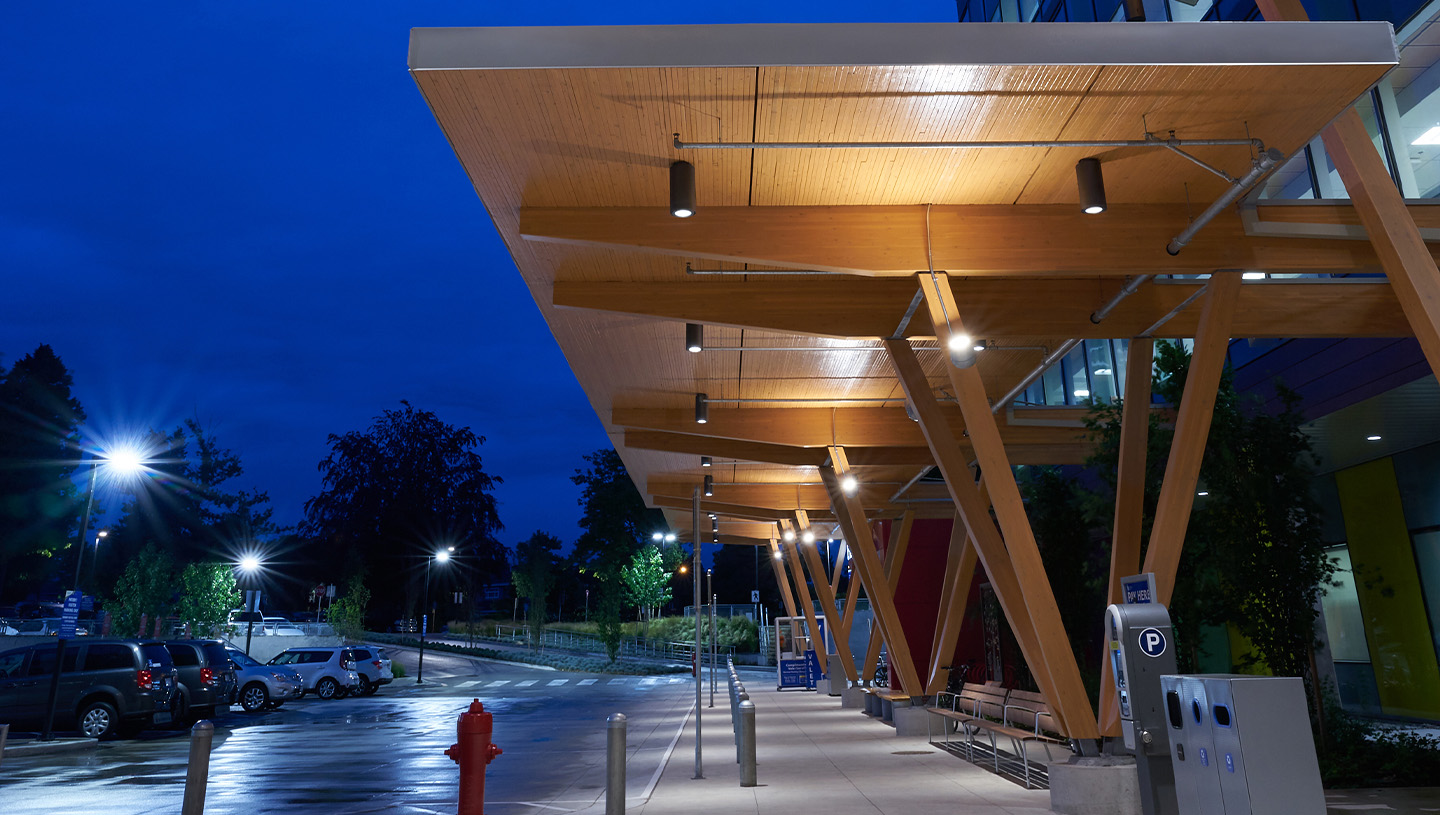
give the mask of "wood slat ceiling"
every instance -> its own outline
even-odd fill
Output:
[[[415,70],[411,73],[468,175],[574,372],[638,484],[698,480],[701,472],[693,455],[627,448],[610,412],[618,408],[689,408],[697,390],[717,399],[852,399],[900,396],[900,390],[884,354],[864,351],[684,351],[682,321],[551,305],[555,281],[683,281],[685,259],[619,248],[534,242],[521,239],[520,208],[666,207],[669,163],[682,157],[696,164],[701,212],[707,207],[1022,204],[1075,205],[1074,163],[1085,155],[1101,155],[1112,204],[1201,204],[1222,190],[1222,181],[1167,151],[1036,148],[1009,150],[673,150],[671,133],[690,141],[836,141],[1130,139],[1174,129],[1180,138],[1259,138],[1289,154],[1300,147],[1389,68],[1383,60],[1329,64],[1317,53],[1312,64],[1269,64],[1261,53],[1243,65],[1073,64],[871,65],[783,65],[520,68]],[[1040,360],[1040,351],[999,351],[982,354],[981,374],[992,397],[1007,389]],[[834,344],[775,331],[710,326],[705,344],[726,347]],[[814,468],[739,463],[728,466],[728,480],[777,484],[815,481]],[[1249,167],[1247,148],[1200,148],[1195,153],[1237,175]],[[940,352],[923,350],[919,356],[935,388],[948,388]],[[765,539],[764,523],[726,520],[726,533]],[[907,481],[917,470],[913,467],[872,468],[884,481]],[[1052,346],[1067,337],[1026,335],[1015,344]],[[1137,35],[1134,28],[1113,35],[1094,27],[1073,30],[1088,38]],[[666,509],[676,528],[689,530],[688,511]],[[562,50],[568,29],[556,29],[553,44]],[[552,37],[544,31],[524,30],[524,40]],[[800,312],[812,307],[799,299],[782,305]],[[948,515],[948,507],[937,503],[926,514]],[[695,266],[716,268],[718,262],[691,258]],[[850,327],[836,324],[832,336],[847,336]],[[856,37],[853,25],[835,31]]]

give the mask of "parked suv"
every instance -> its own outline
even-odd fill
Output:
[[[213,718],[216,712],[227,712],[234,691],[235,674],[223,643],[213,640],[173,640],[163,643],[177,669],[180,686],[179,698],[173,706],[174,722],[177,726],[188,724],[192,719]]]
[[[294,670],[303,678],[305,692],[312,692],[322,699],[338,699],[359,689],[359,680],[351,649],[338,647],[321,648],[298,648],[285,651],[272,658],[268,664],[274,666],[284,666]]]
[[[164,644],[135,641],[96,639],[69,643],[63,656],[57,700],[57,725],[64,727],[73,722],[86,737],[107,738],[122,732],[138,732],[154,723],[167,724],[171,719],[171,705],[178,688],[178,675]],[[43,729],[47,710],[50,681],[55,667],[57,644],[45,643],[0,652],[0,719],[13,724]]]
[[[391,683],[394,679],[391,660],[381,647],[368,645],[357,645],[348,649],[350,653],[348,658],[355,664],[359,682],[358,695],[370,696],[375,694],[381,686]]]
[[[266,665],[255,660],[241,651],[231,648],[227,649],[230,660],[235,667],[238,689],[234,699],[248,712],[255,712],[269,708],[277,708],[287,700],[300,698],[304,694],[305,684],[300,675],[289,667],[277,665]]]

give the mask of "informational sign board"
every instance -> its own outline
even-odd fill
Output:
[[[1128,605],[1157,603],[1154,573],[1143,573],[1143,574],[1123,577],[1121,579],[1123,603]]]
[[[428,632],[428,614],[424,614],[426,615],[422,615],[421,626],[421,632],[423,638]]]
[[[784,659],[779,661],[778,689],[809,688],[809,675],[805,659]]]
[[[260,610],[261,591],[257,590],[245,590],[245,612],[258,613]]]
[[[805,661],[809,682],[809,687],[814,688],[824,676],[819,663],[817,652],[812,648],[805,651]]]
[[[63,639],[73,639],[76,635],[78,616],[80,610],[81,592],[73,591],[66,596],[62,610],[60,630],[58,636]]]
[[[760,592],[757,590],[751,590],[751,602],[756,603],[760,602]]]

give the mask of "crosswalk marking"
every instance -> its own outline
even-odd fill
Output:
[[[524,680],[516,683],[516,687],[528,687],[534,685],[539,680]]]
[[[504,685],[509,684],[509,680],[495,680],[497,681],[492,681],[485,687],[499,687]]]
[[[455,686],[458,688],[465,688],[474,686],[480,684],[481,680],[473,680],[469,681],[463,682]]]
[[[593,679],[586,679],[580,680],[577,684],[580,686],[586,686],[590,685],[595,684],[597,680],[592,678]]]
[[[547,684],[548,687],[554,687],[564,685],[570,680],[566,679],[557,679],[549,682]]]
[[[624,684],[627,680],[623,678],[615,678],[610,680],[607,684],[612,685]]]
[[[669,684],[679,683],[689,681],[685,679],[680,677],[672,677],[666,680]]]
[[[654,677],[645,677],[640,680],[640,685],[651,685],[656,683],[657,679]]]

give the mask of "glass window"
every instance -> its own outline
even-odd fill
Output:
[[[17,652],[0,655],[0,679],[8,678],[18,676],[25,658],[26,652],[22,650]]]
[[[142,644],[142,655],[147,663],[157,663],[166,668],[172,667],[173,663],[168,652],[163,644],[156,643]]]
[[[1117,392],[1123,396],[1125,387],[1129,348],[1129,340],[1114,340],[1115,369],[1114,367]]]
[[[1090,375],[1092,398],[1103,403],[1112,403],[1117,396],[1116,385],[1115,364],[1111,354],[1110,344],[1109,340],[1086,340],[1084,344]]]
[[[231,662],[240,667],[257,667],[262,664],[240,651],[231,650],[227,649],[227,654]]]
[[[1043,373],[1044,395],[1042,404],[1051,405],[1066,405],[1064,382],[1060,366],[1053,365]]]
[[[352,651],[349,658],[355,660],[364,661],[368,661],[372,658],[369,650],[357,649]]]
[[[199,662],[199,658],[196,651],[193,647],[186,645],[172,645],[166,647],[170,653],[174,664],[178,667],[198,666]]]
[[[134,655],[130,647],[118,644],[95,644],[88,647],[83,668],[87,671],[112,670],[135,670]]]
[[[270,660],[269,664],[274,665],[282,665],[297,664],[302,655],[301,652],[283,652]]]
[[[1167,4],[1170,20],[1178,22],[1191,22],[1203,20],[1213,5],[1211,0],[1168,0]]]
[[[1438,654],[1440,654],[1440,529],[1414,534],[1414,550],[1421,582],[1423,599],[1426,606],[1433,641]]]
[[[201,647],[205,655],[207,662],[212,666],[226,666],[229,659],[224,646],[219,643],[207,643]]]
[[[52,675],[55,667],[56,647],[45,647],[34,649],[28,674],[32,676],[47,676]],[[78,648],[68,648],[63,656],[62,673],[70,673],[75,671]]]
[[[1338,564],[1331,586],[1323,587],[1322,606],[1332,657],[1335,662],[1370,662],[1363,618],[1354,582],[1354,578],[1348,546],[1342,545],[1330,549],[1329,554]]]
[[[1067,404],[1082,404],[1092,395],[1087,375],[1083,344],[1071,350],[1062,360],[1066,382],[1068,386]]]
[[[309,664],[324,663],[329,661],[332,655],[327,652],[311,651],[313,652],[304,652],[300,661],[303,664]]]

